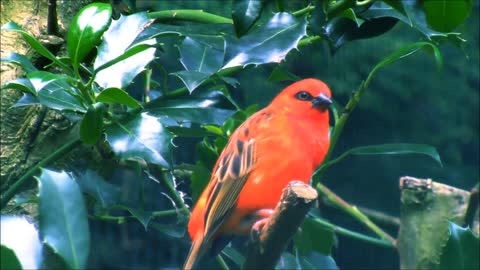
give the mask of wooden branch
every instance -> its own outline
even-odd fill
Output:
[[[411,177],[403,177],[400,179],[401,199],[401,221],[398,239],[398,248],[400,260],[400,269],[437,269],[442,251],[448,239],[449,227],[448,220],[460,225],[464,223],[467,206],[470,196],[470,192],[435,182],[430,179],[419,179]]]
[[[292,181],[284,190],[280,200],[272,216],[261,229],[261,231],[252,231],[254,238],[249,244],[249,249],[243,269],[273,269],[290,240],[303,222],[305,216],[318,197],[316,190],[310,186],[300,181]]]

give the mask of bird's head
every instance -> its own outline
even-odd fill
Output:
[[[328,118],[328,107],[332,104],[331,97],[331,91],[325,83],[316,79],[311,78],[299,81],[292,84],[287,87],[271,102],[270,106],[279,111],[282,111],[290,115],[315,118]]]

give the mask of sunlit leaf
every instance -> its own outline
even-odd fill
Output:
[[[129,107],[134,108],[142,107],[142,105],[125,91],[119,88],[108,88],[103,90],[102,90],[96,98],[97,103],[98,102],[109,103],[113,103],[125,105]]]
[[[106,128],[106,138],[119,158],[127,159],[128,158],[141,158],[150,163],[158,164],[164,167],[170,168],[172,163],[171,158],[172,145],[171,141],[173,136],[161,123],[158,119],[144,112],[135,116],[124,123],[116,122]]]
[[[245,66],[251,64],[256,65],[270,63],[278,63],[282,61],[291,50],[295,49],[299,40],[306,35],[306,27],[307,23],[305,17],[297,18],[288,13],[276,13],[265,25],[255,28],[250,32],[239,39],[233,36],[226,36],[226,50],[225,63],[222,69],[239,66]]]
[[[103,132],[103,118],[104,108],[103,104],[99,103],[95,103],[89,107],[83,119],[80,124],[80,137],[82,141],[86,144],[95,144],[100,138]]]
[[[79,94],[77,94],[75,89],[66,82],[61,80],[56,80],[52,81],[43,87],[38,93],[37,98],[40,104],[53,109],[60,110],[67,110],[85,113],[87,110]]]
[[[146,13],[142,12],[127,16],[121,16],[119,20],[112,21],[108,30],[104,32],[102,42],[98,48],[98,54],[93,66],[97,71],[95,81],[103,88],[115,87],[123,89],[142,71],[148,63],[154,59],[155,48],[148,46],[156,44],[154,40],[146,40],[141,43],[133,44],[132,43],[142,29],[147,26],[150,22]],[[112,60],[115,64],[110,66]]]
[[[68,29],[67,44],[67,48],[73,65],[77,70],[79,64],[85,57],[100,41],[103,34],[108,27],[111,21],[112,9],[110,4],[104,3],[92,3],[82,8],[76,15],[71,22]]]
[[[180,125],[183,123],[188,122],[202,124],[209,124],[222,125],[227,118],[234,113],[234,107],[221,91],[211,91],[207,92],[195,92],[190,96],[182,98],[168,98],[166,99],[160,98],[146,105],[146,111],[150,114],[159,118],[162,123],[169,126],[176,125]]]
[[[36,71],[37,69],[26,56],[19,54],[11,52],[7,53],[6,53],[5,57],[2,58],[1,61],[2,62],[10,63],[18,65],[22,67],[25,72],[30,73],[28,72]]]
[[[232,17],[237,35],[239,37],[245,34],[252,26],[255,22],[259,18],[263,8],[264,0],[234,0],[232,10]]]
[[[8,23],[2,26],[0,30],[7,30],[14,31],[20,33],[27,43],[37,52],[41,55],[45,57],[53,62],[57,65],[63,68],[63,70],[71,74],[71,70],[67,65],[60,61],[44,46],[39,42],[40,41],[30,34],[24,31],[19,25],[14,22],[8,22]]]
[[[41,91],[45,86],[54,81],[69,81],[71,82],[75,80],[73,78],[66,75],[61,74],[57,74],[45,71],[35,71],[27,74],[26,78],[27,77],[37,92]]]
[[[42,244],[39,238],[38,232],[34,224],[28,221],[24,217],[3,215],[0,218],[0,234],[1,250],[0,269],[39,269],[42,261]]]
[[[43,241],[51,247],[58,254],[63,258],[70,268],[75,269],[85,269],[89,253],[90,241],[90,236],[87,217],[87,213],[81,192],[76,182],[65,172],[60,173],[48,170],[42,170],[42,173],[38,179],[39,183],[39,220],[40,234]]]
[[[30,95],[36,96],[37,94],[36,90],[34,88],[29,79],[23,78],[20,78],[6,82],[4,85],[2,85],[1,89],[13,89],[21,91],[25,93],[32,94]]]
[[[478,258],[480,243],[480,239],[474,235],[470,228],[463,228],[450,221],[449,223],[450,236],[441,256],[439,268],[442,269],[479,269],[480,266]]]

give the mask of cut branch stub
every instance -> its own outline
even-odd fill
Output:
[[[273,214],[260,231],[251,232],[259,236],[254,238],[249,244],[249,249],[243,269],[274,269],[277,262],[288,243],[303,222],[304,219],[310,208],[314,203],[318,196],[316,190],[307,184],[299,181],[292,181],[284,190],[279,202]]]

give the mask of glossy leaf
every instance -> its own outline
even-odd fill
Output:
[[[49,83],[41,89],[38,93],[37,98],[40,104],[52,109],[61,110],[67,110],[85,113],[87,111],[81,97],[77,94],[75,89],[67,83],[63,81],[56,80]]]
[[[202,124],[209,124],[222,125],[225,120],[234,113],[234,107],[221,91],[211,91],[209,92],[196,92],[188,97],[175,99],[176,98],[168,99],[158,99],[146,105],[146,111],[150,114],[159,118],[162,123],[169,126],[181,125],[181,124],[186,122]]]
[[[81,122],[80,127],[80,137],[82,141],[86,144],[95,144],[100,138],[103,132],[103,119],[104,107],[102,103],[96,103],[89,107],[84,117]]]
[[[389,17],[383,17],[375,19],[365,21],[358,27],[358,23],[348,18],[342,17],[335,17],[327,23],[325,27],[325,31],[328,38],[333,49],[335,50],[339,48],[344,44],[349,41],[354,41],[352,40],[371,38],[382,34],[390,30],[397,23],[397,19]]]
[[[42,240],[52,248],[55,252],[61,256],[70,268],[75,269],[84,269],[88,258],[90,243],[90,237],[87,217],[87,213],[81,192],[76,182],[65,172],[56,172],[43,169],[41,175],[37,179],[39,183],[39,221],[40,233]]]
[[[54,81],[58,81],[60,80],[67,81],[71,81],[75,80],[71,77],[61,74],[57,74],[45,71],[36,71],[28,73],[26,77],[29,79],[34,88],[37,92],[41,91],[45,86]]]
[[[119,88],[108,88],[103,90],[102,90],[96,98],[96,102],[111,103],[113,103],[125,105],[129,107],[134,108],[142,107],[142,105],[125,91]]]
[[[473,0],[458,0],[454,1],[448,0],[423,0],[423,4],[425,11],[426,19],[428,23],[431,28],[437,31],[444,32],[448,32],[452,31],[465,21],[468,17],[473,6],[474,2]]]
[[[39,269],[42,262],[42,244],[39,237],[37,229],[33,223],[24,217],[6,215],[2,214],[0,217],[0,238],[1,246],[0,269]]]
[[[18,107],[35,105],[40,104],[38,98],[35,96],[34,95],[25,93],[12,107]]]
[[[67,48],[73,65],[77,70],[79,64],[101,40],[103,34],[109,26],[111,21],[112,9],[110,4],[104,3],[92,3],[82,8],[73,19],[68,29],[67,44]]]
[[[3,245],[1,245],[0,248],[0,259],[1,257],[0,264],[0,269],[23,269],[14,251]]]
[[[24,78],[20,78],[18,79],[12,80],[7,82],[3,85],[2,85],[1,89],[13,89],[21,91],[32,95],[36,97],[37,93],[34,87],[31,83],[29,79]]]
[[[479,269],[480,266],[478,258],[480,243],[480,239],[474,235],[470,228],[463,228],[451,222],[449,222],[450,235],[441,255],[439,269]]]
[[[295,49],[299,40],[306,35],[306,27],[307,23],[305,18],[297,18],[288,13],[276,13],[266,24],[254,29],[248,34],[239,39],[232,36],[226,36],[226,49],[225,64],[222,69],[239,66],[243,67],[250,64],[256,65],[270,63],[278,63],[282,61],[291,50]]]
[[[11,52],[7,53],[6,53],[5,57],[1,59],[1,62],[3,62],[15,64],[21,66],[26,73],[32,72],[37,70],[37,69],[26,56],[19,54]]]
[[[135,116],[130,120],[123,123],[116,122],[106,128],[106,137],[112,148],[119,158],[127,159],[128,158],[141,158],[150,163],[158,164],[164,167],[170,168],[172,163],[171,158],[172,145],[171,141],[174,136],[160,122],[158,119],[144,112]]]
[[[148,63],[154,59],[155,49],[149,46],[155,44],[155,40],[146,40],[141,43],[134,44],[130,46],[140,31],[150,23],[150,22],[145,12],[122,17],[118,20],[112,22],[109,28],[103,35],[103,39],[98,49],[98,54],[93,66],[96,71],[96,75],[95,80],[101,87],[106,88],[115,87],[123,89],[142,71]]]
[[[193,35],[185,37],[185,38],[179,47],[180,57],[181,55],[180,61],[186,70],[178,72],[172,74],[181,79],[187,87],[190,92],[191,92],[213,74],[219,70],[223,63],[225,52],[225,42],[223,37],[219,36],[209,36]]]
[[[263,0],[234,0],[232,10],[232,18],[234,23],[234,27],[237,35],[239,37],[245,34],[259,18],[263,8]]]
[[[335,239],[334,234],[334,229],[330,227],[325,226],[315,221],[311,218],[307,217],[297,233],[295,234],[293,239],[296,247],[298,251],[304,254],[314,251],[327,255],[331,254],[331,250],[334,244]],[[311,235],[315,235],[314,239]]]
[[[241,267],[243,264],[245,260],[245,257],[236,250],[233,248],[229,246],[227,246],[222,250],[222,254],[226,256],[232,260],[237,266]]]
[[[300,269],[297,263],[297,261],[296,257],[292,254],[288,252],[283,252],[275,268],[277,270],[281,270],[286,269],[284,270],[295,269]]]
[[[57,59],[48,49],[39,42],[40,41],[30,34],[26,32],[17,24],[13,22],[8,22],[8,23],[2,26],[0,30],[7,30],[14,31],[20,33],[27,43],[37,52],[41,55],[45,57],[53,62],[57,65],[63,68],[65,72],[71,73],[71,69],[65,64]]]

